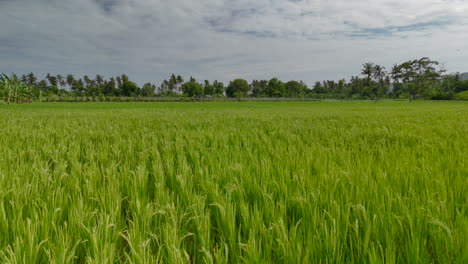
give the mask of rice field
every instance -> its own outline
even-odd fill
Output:
[[[419,101],[414,103],[402,102],[302,102],[194,103],[59,103],[20,105],[0,105],[0,263],[468,263],[468,104],[461,102],[437,102]]]

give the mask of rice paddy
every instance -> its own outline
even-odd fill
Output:
[[[468,104],[461,102],[420,102],[301,102],[181,103],[60,103],[21,105],[0,105],[0,263],[468,263]]]

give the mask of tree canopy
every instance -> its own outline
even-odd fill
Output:
[[[367,62],[363,64],[358,76],[353,76],[347,81],[343,79],[337,81],[333,80],[318,81],[310,88],[301,81],[291,80],[284,82],[278,78],[274,78],[267,80],[254,80],[250,83],[244,79],[240,78],[230,81],[226,88],[223,82],[205,80],[200,83],[191,77],[186,83],[181,75],[171,74],[167,80],[163,80],[160,85],[148,82],[140,87],[125,74],[106,79],[103,75],[97,74],[93,77],[86,75],[78,77],[72,74],[59,74],[55,75],[48,73],[42,80],[33,73],[28,73],[18,77],[14,74],[10,76],[3,74],[1,78],[1,96],[5,102],[12,103],[30,98],[57,96],[92,97],[178,97],[182,96],[195,97],[220,97],[224,96],[237,98],[249,96],[254,97],[285,97],[296,98],[305,97],[309,98],[362,99],[397,98],[408,98],[412,100],[417,98],[436,99],[465,98],[457,95],[468,90],[468,80],[463,80],[458,73],[448,74],[441,68],[439,62],[424,57],[395,64],[387,71],[385,67],[373,62]]]
[[[243,97],[247,95],[250,89],[250,86],[246,80],[242,79],[236,79],[232,81],[231,81],[226,90],[226,95],[229,97]]]

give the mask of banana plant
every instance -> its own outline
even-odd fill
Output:
[[[30,97],[30,87],[19,80],[17,76],[13,74],[13,75],[9,76],[3,73],[0,77],[0,96],[4,99],[7,104],[14,103],[18,103],[22,102]]]

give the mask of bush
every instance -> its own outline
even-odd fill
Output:
[[[48,96],[47,102],[57,102],[59,101],[59,97],[57,95],[53,95],[49,97]]]
[[[451,98],[452,97],[448,94],[442,91],[436,90],[437,91],[433,91],[428,94],[428,98],[432,100],[450,100]]]
[[[455,100],[461,100],[468,101],[468,91],[465,91],[455,94],[456,95],[452,98]]]

